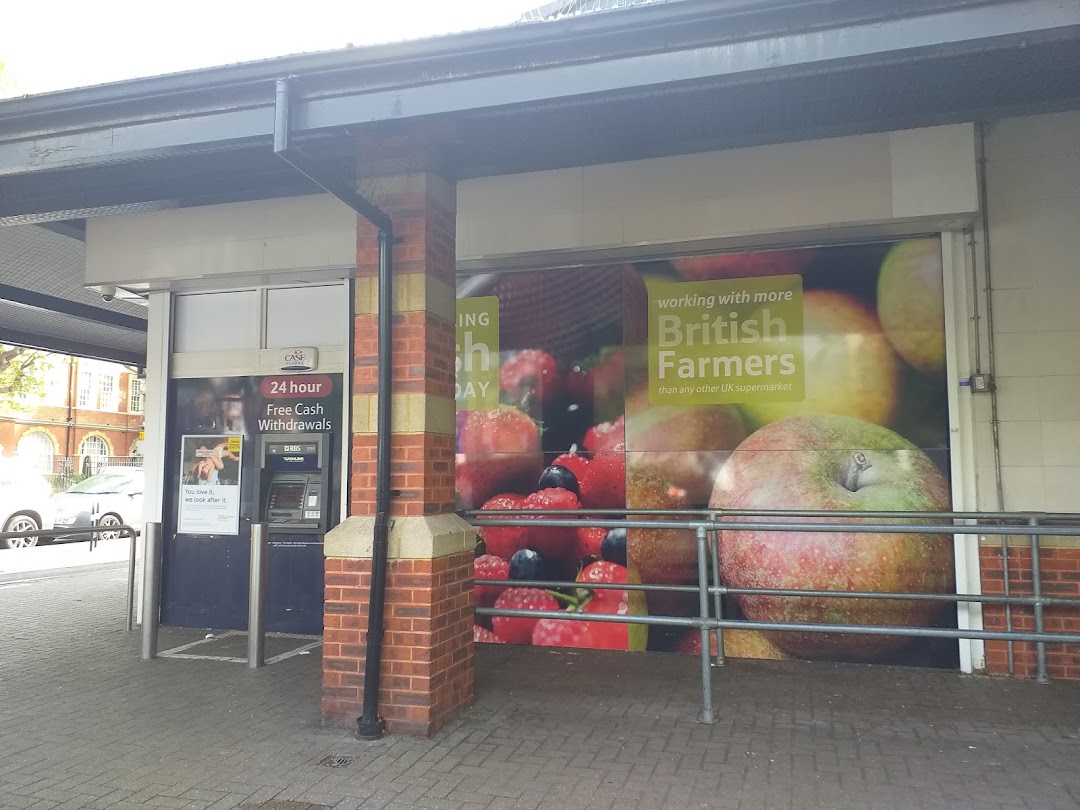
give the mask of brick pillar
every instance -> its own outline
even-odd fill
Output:
[[[454,511],[455,240],[456,192],[454,184],[433,173],[378,179],[375,200],[391,217],[400,243],[394,247],[394,274],[392,487],[400,492],[392,500],[380,708],[389,733],[431,735],[472,702],[473,681],[472,630],[472,582],[475,533]],[[325,723],[353,728],[362,708],[375,500],[377,356],[377,231],[361,219],[358,228],[351,463],[350,516],[326,536],[322,714]]]
[[[1048,597],[1080,598],[1080,545],[1070,538],[1044,538],[1040,552],[1042,591]],[[1010,594],[1014,596],[1028,596],[1032,595],[1033,573],[1031,554],[1026,538],[1016,541],[1010,538],[1008,553]],[[1047,669],[1050,680],[1080,680],[1080,644],[1047,644]],[[999,543],[980,546],[980,568],[983,593],[990,595],[1004,595],[1004,558]],[[1047,632],[1080,633],[1080,609],[1069,607],[1045,607],[1044,624]],[[1035,644],[1028,642],[1013,642],[1014,676],[1033,679],[1036,675]],[[989,674],[1008,675],[1007,641],[986,641],[986,669]],[[1006,609],[999,605],[984,605],[984,627],[988,630],[1006,630]],[[1026,606],[1014,606],[1012,610],[1012,626],[1014,630],[1034,632],[1035,627],[1033,610]]]

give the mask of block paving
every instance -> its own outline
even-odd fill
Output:
[[[0,585],[0,808],[119,810],[138,808],[309,810],[313,808],[743,808],[1080,808],[1080,686],[1074,683],[1038,684],[936,671],[784,662],[734,662],[715,672],[714,691],[721,718],[713,727],[697,724],[698,690],[696,658],[485,647],[477,650],[475,704],[432,738],[388,737],[375,743],[358,743],[347,731],[320,725],[321,662],[316,650],[253,672],[236,663],[180,659],[140,662],[138,634],[122,632],[124,571],[116,568]],[[161,649],[201,638],[205,631],[162,628]],[[319,764],[331,756],[353,761],[342,768]]]

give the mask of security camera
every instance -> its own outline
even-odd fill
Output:
[[[116,292],[116,287],[111,285],[104,285],[100,287],[101,298],[103,302],[108,303],[112,302],[115,298]]]

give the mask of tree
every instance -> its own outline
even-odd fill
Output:
[[[44,373],[47,367],[45,355],[41,352],[22,347],[0,344],[0,413],[29,409],[22,398],[42,394],[44,387]]]

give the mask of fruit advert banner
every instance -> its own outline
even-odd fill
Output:
[[[478,519],[474,605],[515,612],[517,616],[477,616],[473,639],[479,642],[663,652],[700,653],[702,638],[697,628],[595,621],[592,615],[697,617],[697,590],[641,592],[618,585],[698,586],[695,532],[641,519],[628,528],[604,527],[624,510],[803,510],[934,513],[951,509],[948,399],[941,243],[936,237],[896,241],[688,256],[570,268],[482,272],[459,284],[458,320],[458,406],[454,469],[459,508],[520,513],[519,526],[493,526]],[[934,594],[956,594],[952,538],[918,532],[914,533],[797,531],[780,522],[768,530],[719,529],[711,540],[723,596],[722,617],[750,622],[956,628],[957,610],[945,600],[855,599],[828,591]],[[945,667],[958,667],[959,647],[955,640],[799,630],[770,631],[744,626],[723,631],[724,652],[732,658],[804,659]],[[579,509],[592,514],[585,526],[553,526],[543,511]],[[748,592],[763,589],[807,590],[813,595],[797,597]],[[570,618],[529,619],[529,610],[562,611]],[[556,582],[549,588],[489,582]]]
[[[803,296],[801,275],[788,275],[763,278],[675,283],[656,281],[648,284],[648,324],[649,400],[654,405],[702,405],[757,401],[798,401],[804,398],[804,373],[802,335]]]
[[[458,300],[457,309],[456,338],[456,401],[458,410],[484,410],[497,407],[499,403],[499,300],[497,296],[485,296]]]

